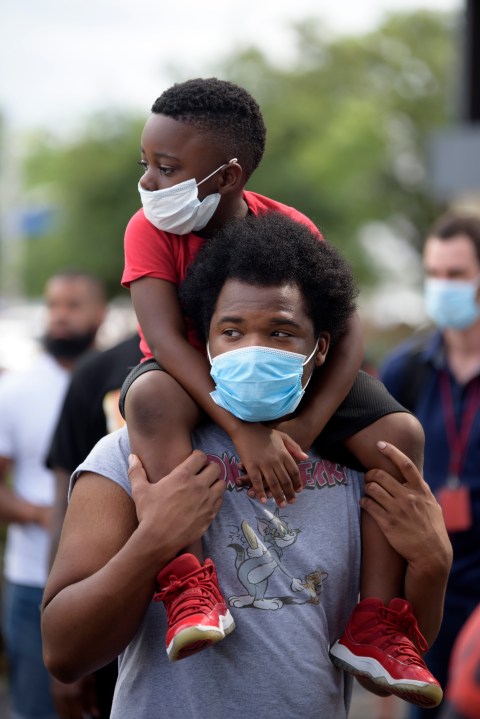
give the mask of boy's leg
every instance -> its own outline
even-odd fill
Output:
[[[377,468],[384,470],[402,482],[402,478],[396,466],[376,448],[376,443],[381,439],[394,445],[410,458],[417,468],[422,472],[423,464],[424,436],[422,427],[414,416],[405,412],[386,415],[345,440],[344,445],[358,460],[366,470]],[[368,597],[379,597],[386,605],[395,597],[403,597],[406,563],[391,546],[374,520],[366,512],[362,512],[361,520],[362,540],[362,562],[360,595],[362,599]]]
[[[331,649],[333,661],[349,671],[369,676],[376,684],[397,694],[408,701],[425,706],[435,706],[440,702],[442,693],[437,681],[428,671],[417,648],[408,635],[418,636],[416,621],[409,604],[402,598],[404,593],[405,562],[392,548],[373,519],[362,512],[362,550],[361,601],[355,610],[342,637]],[[343,448],[367,470],[377,468],[385,470],[401,481],[398,471],[376,448],[376,443],[381,440],[394,444],[421,470],[423,465],[424,436],[420,423],[390,396],[378,381],[364,376],[349,408],[347,399],[340,409],[344,426],[338,433],[351,431],[349,437],[337,434],[336,441],[343,441]]]
[[[126,380],[120,401],[122,413],[126,420],[132,452],[139,456],[145,469],[150,482],[155,483],[168,474],[192,452],[191,433],[200,420],[201,412],[196,404],[177,382],[153,361],[148,361],[136,368]]]
[[[191,432],[201,420],[200,409],[183,388],[154,361],[148,361],[134,370],[125,381],[120,400],[120,409],[126,420],[132,452],[139,456],[151,482],[158,482],[192,453]],[[199,540],[161,570],[157,576],[157,586],[156,601],[163,601],[167,610],[168,624],[166,640],[168,657],[172,661],[186,657],[222,639],[233,630],[235,625],[218,586],[218,579],[212,561],[203,559],[202,544]]]

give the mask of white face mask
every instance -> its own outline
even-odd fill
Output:
[[[160,230],[181,235],[204,228],[212,217],[218,206],[221,196],[218,192],[207,196],[201,202],[198,198],[198,187],[228,165],[237,163],[237,157],[222,165],[197,184],[194,178],[177,184],[167,188],[154,191],[145,190],[139,182],[138,188],[142,203],[145,216],[152,224]]]

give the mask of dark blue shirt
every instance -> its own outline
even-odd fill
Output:
[[[420,421],[424,429],[426,437],[424,475],[434,494],[446,484],[449,467],[450,451],[440,387],[440,375],[442,370],[446,370],[449,376],[455,415],[458,429],[463,418],[472,382],[480,381],[480,368],[477,376],[465,385],[459,384],[450,372],[446,359],[441,334],[436,332],[426,339],[418,353],[418,364],[421,380],[411,409]],[[480,407],[477,408],[460,475],[461,483],[469,488],[472,508],[472,527],[466,531],[450,533],[454,554],[454,559],[447,592],[448,602],[458,606],[480,601]],[[393,351],[386,359],[381,369],[381,378],[390,393],[400,402],[405,391],[405,374],[410,375],[412,363],[409,359],[418,342],[409,340]]]

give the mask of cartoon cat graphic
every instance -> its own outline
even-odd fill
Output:
[[[238,578],[248,594],[237,596],[231,596],[228,601],[230,606],[237,607],[252,606],[259,609],[274,610],[280,609],[285,603],[319,603],[318,597],[321,592],[323,580],[327,577],[327,573],[316,569],[301,580],[291,575],[282,562],[284,552],[295,543],[301,530],[292,528],[285,519],[280,516],[278,507],[274,513],[264,510],[265,516],[257,517],[257,530],[263,539],[259,539],[246,520],[241,523],[241,535],[237,528],[237,538],[241,539],[228,545],[236,551],[235,565]],[[291,597],[266,597],[269,579],[277,569],[282,572],[291,580],[290,586],[293,593],[306,592],[308,597],[299,601],[294,601]]]

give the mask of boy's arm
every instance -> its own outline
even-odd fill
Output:
[[[361,367],[364,355],[363,334],[359,316],[355,313],[348,322],[347,330],[339,340],[331,352],[327,353],[327,359],[320,372],[315,373],[307,390],[300,406],[300,410],[294,418],[274,425],[279,429],[289,434],[304,450],[308,450],[348,394]]]
[[[298,492],[301,487],[301,479],[295,458],[299,460],[305,458],[297,444],[286,435],[257,423],[244,422],[217,405],[209,395],[216,388],[210,374],[210,367],[207,359],[187,341],[185,325],[174,283],[153,278],[145,277],[131,283],[130,290],[136,314],[148,345],[158,363],[181,385],[203,411],[232,438],[258,497],[267,501],[262,482],[267,483],[275,499],[282,504],[284,493],[288,501],[294,498],[292,487]]]

